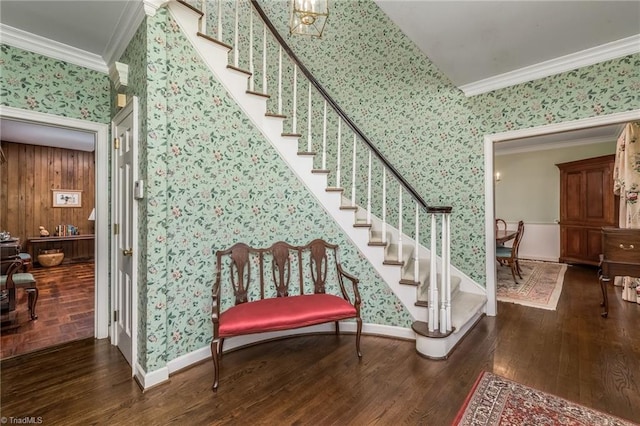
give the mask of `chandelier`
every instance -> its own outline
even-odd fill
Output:
[[[300,34],[320,38],[329,15],[328,8],[328,0],[292,0],[290,26],[290,34]]]

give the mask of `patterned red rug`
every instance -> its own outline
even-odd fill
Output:
[[[483,372],[478,378],[453,422],[453,425],[551,425],[564,425],[633,426],[637,424],[570,402],[563,399],[525,386],[488,372]]]

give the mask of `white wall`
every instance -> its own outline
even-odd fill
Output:
[[[519,252],[520,257],[540,260],[557,261],[560,255],[559,216],[559,171],[556,164],[615,153],[615,141],[591,144],[578,147],[551,149],[502,155],[496,155],[494,161],[494,171],[500,172],[501,180],[495,183],[495,206],[496,218],[503,218],[507,223],[509,229],[516,229],[519,220],[525,221],[525,231]]]

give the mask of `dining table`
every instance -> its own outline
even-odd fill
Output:
[[[502,245],[506,242],[515,238],[517,234],[517,230],[509,230],[501,229],[495,231],[495,237],[497,246],[498,245]]]

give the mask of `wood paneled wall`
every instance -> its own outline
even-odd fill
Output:
[[[37,256],[37,250],[45,248],[63,248],[66,259],[93,257],[94,244],[93,240],[42,244],[35,248],[26,246],[27,238],[39,236],[39,226],[43,226],[53,235],[57,224],[69,224],[78,227],[81,234],[94,234],[94,222],[87,220],[95,204],[95,177],[94,153],[42,146],[7,142],[3,141],[2,148],[7,161],[0,165],[0,230],[9,231],[13,237],[19,237],[24,251],[28,249],[32,256]],[[53,189],[82,190],[81,208],[53,207]]]

